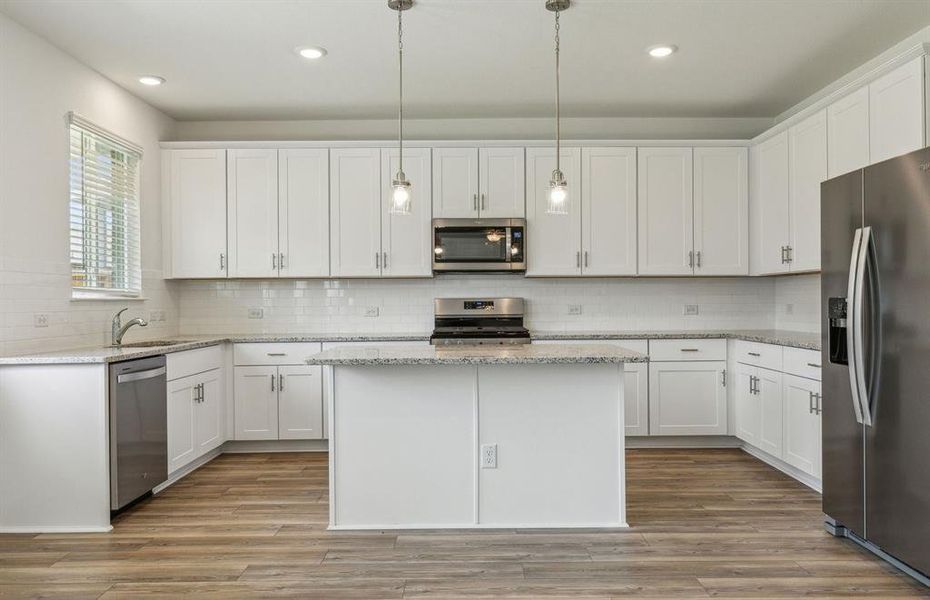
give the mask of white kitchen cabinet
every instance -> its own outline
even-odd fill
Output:
[[[658,361],[649,363],[649,411],[650,425],[649,430],[651,435],[714,435],[727,433],[727,403],[724,378],[727,361],[682,361],[664,362]]]
[[[433,218],[522,218],[525,214],[525,170],[524,147],[453,148],[432,148]]]
[[[432,149],[432,192],[433,212],[434,218],[479,218],[479,170],[478,166],[479,152],[477,148],[448,148],[438,147]]]
[[[820,195],[821,183],[828,179],[827,110],[822,110],[789,128],[789,174],[790,178],[789,209],[789,240],[787,255],[789,269],[793,272],[820,270]]]
[[[784,273],[789,271],[786,252],[790,237],[789,196],[790,192],[788,131],[783,131],[751,148],[750,153],[751,166],[750,201],[750,234],[751,246],[750,257],[751,273],[755,275]]]
[[[524,147],[488,147],[479,149],[479,198],[480,218],[524,218],[526,208],[525,181],[526,177]]]
[[[869,84],[869,111],[870,153],[871,162],[876,163],[924,147],[925,143],[925,107],[924,56],[919,56]]]
[[[227,151],[227,210],[229,261],[228,276],[233,277],[276,277],[278,273],[278,161],[277,151],[273,149],[232,149]]]
[[[801,471],[817,478],[821,477],[822,446],[821,437],[821,382],[786,374],[783,378],[784,426],[784,461]]]
[[[224,420],[225,416],[225,402],[223,369],[212,369],[207,371],[169,381],[167,385],[167,423],[168,471],[171,473],[221,445],[225,440]]]
[[[320,439],[324,437],[322,427],[322,367],[302,365],[278,366],[279,385],[278,390],[278,439]]]
[[[635,275],[637,271],[637,186],[636,149],[619,147],[582,148],[581,157],[581,224],[582,274],[596,276]]]
[[[694,275],[745,275],[749,273],[749,242],[748,149],[740,147],[693,148],[694,198],[693,202],[694,260]]]
[[[330,150],[330,223],[331,245],[331,274],[335,277],[378,277],[381,273],[381,201],[382,191],[381,154],[379,148],[339,148]]]
[[[276,366],[235,366],[234,373],[235,431],[237,440],[269,440],[278,439],[278,374]]]
[[[780,372],[738,362],[735,385],[736,435],[745,442],[777,458],[783,458],[783,423],[782,376]]]
[[[280,149],[278,153],[278,268],[280,277],[326,277],[330,275],[329,182],[329,151],[325,149]]]
[[[870,162],[869,103],[869,90],[867,86],[861,88],[827,107],[828,161],[828,177],[832,178],[867,166]]]
[[[737,363],[732,383],[735,387],[735,423],[736,429],[735,433],[738,438],[753,446],[758,447],[761,434],[760,430],[761,424],[761,399],[756,393],[756,380],[758,368],[754,366]]]
[[[404,151],[404,171],[412,185],[411,213],[406,215],[393,215],[390,211],[392,196],[391,180],[399,168],[399,154],[397,149],[381,149],[382,192],[381,238],[381,275],[385,277],[428,277],[432,275],[432,253],[433,247],[431,221],[432,217],[431,192],[431,154],[429,148],[411,148]]]
[[[642,275],[691,275],[693,271],[693,155],[691,148],[638,148],[638,273]]]
[[[166,260],[169,276],[175,278],[221,278],[227,276],[227,240],[226,151],[210,149],[173,149],[164,151],[162,156],[163,182],[162,186],[167,195],[164,204],[166,213],[165,220]]]
[[[561,276],[580,275],[582,267],[581,234],[581,189],[581,148],[561,148],[561,169],[568,183],[567,214],[547,214],[547,208],[550,182],[552,173],[556,166],[555,148],[526,148],[527,190],[526,218],[527,222],[527,276]]]

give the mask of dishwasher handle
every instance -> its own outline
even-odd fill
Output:
[[[126,383],[150,379],[161,376],[166,374],[166,367],[162,366],[162,367],[135,372],[123,374],[117,376],[117,383]]]

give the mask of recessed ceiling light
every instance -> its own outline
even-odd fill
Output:
[[[304,58],[313,60],[321,58],[327,54],[327,50],[325,48],[312,46],[308,46],[304,47],[297,47],[296,52]]]
[[[677,51],[678,47],[674,45],[664,44],[660,45],[653,46],[647,49],[649,55],[655,58],[663,58],[669,56]]]
[[[149,86],[157,86],[162,84],[166,81],[163,77],[157,76],[147,75],[139,78],[138,81],[143,84]]]

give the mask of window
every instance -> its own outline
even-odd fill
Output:
[[[142,153],[138,147],[71,113],[70,118],[70,256],[72,278],[72,294],[74,298],[138,297],[141,293],[140,212],[139,184]]]

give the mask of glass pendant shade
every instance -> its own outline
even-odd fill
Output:
[[[552,172],[549,188],[549,193],[546,213],[556,215],[566,215],[569,213],[568,209],[569,201],[568,192],[569,194],[568,186],[563,173],[558,169]]]
[[[412,185],[407,179],[403,172],[398,172],[395,178],[392,182],[392,195],[390,211],[391,215],[407,215],[411,214]]]

